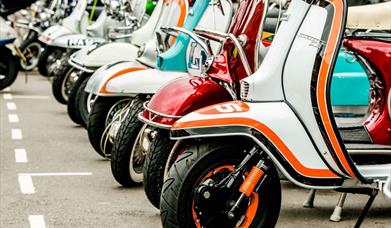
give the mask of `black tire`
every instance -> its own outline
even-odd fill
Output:
[[[70,77],[75,77],[74,73],[75,74],[78,73],[79,69],[73,68],[68,62],[66,57],[61,60],[61,64],[54,73],[54,76],[52,82],[52,91],[53,95],[58,102],[62,104],[67,104],[73,85],[77,82],[77,78],[74,83],[70,83],[69,81]]]
[[[159,209],[160,205],[160,197],[163,184],[165,167],[168,159],[169,154],[175,143],[175,141],[170,140],[169,135],[169,131],[165,130],[159,129],[156,133],[154,138],[150,141],[150,149],[147,153],[143,169],[143,175],[144,177],[143,182],[144,190],[148,199],[155,207]]]
[[[39,59],[41,52],[42,44],[38,39],[38,34],[36,31],[32,30],[30,30],[26,38],[26,39],[23,40],[19,47],[20,50],[24,55],[27,59],[27,61],[31,61],[30,60],[29,56],[34,54],[38,56],[37,57],[35,57]],[[33,66],[28,67],[24,67],[24,64],[22,59],[20,59],[20,69],[26,71],[30,71],[34,69],[37,65],[39,63],[33,64]],[[31,48],[31,47],[35,47],[35,53],[27,53],[26,49]]]
[[[18,66],[16,58],[13,56],[11,50],[5,47],[0,47],[0,90],[1,90],[11,85],[16,79],[18,72]]]
[[[165,181],[163,188],[160,204],[161,212],[161,220],[164,227],[195,227],[192,213],[194,189],[204,176],[215,168],[227,165],[238,165],[245,155],[239,151],[238,145],[220,142],[220,144],[206,143],[202,143],[196,144],[187,149],[178,159],[170,170],[169,175]],[[281,188],[277,172],[274,166],[268,169],[266,178],[261,186],[257,191],[258,195],[261,199],[258,202],[254,218],[251,223],[250,227],[274,227],[277,221],[279,214],[281,202]],[[223,224],[229,219],[225,218],[220,223],[221,227],[229,227]]]
[[[87,128],[88,135],[89,141],[92,146],[97,153],[102,157],[106,158],[106,154],[101,149],[100,142],[106,127],[109,121],[110,117],[108,116],[110,111],[114,105],[118,104],[122,101],[124,102],[128,102],[130,98],[106,97],[98,97],[95,101],[91,109],[91,112],[88,117]],[[106,152],[111,151],[111,145],[109,145]]]
[[[59,48],[50,46],[46,46],[42,53],[41,53],[39,58],[37,68],[38,66],[38,70],[41,75],[46,77],[50,76],[48,71],[48,67],[54,63],[53,61],[56,59],[62,58],[61,57],[65,51],[64,49]],[[50,58],[52,57],[53,59]]]
[[[70,93],[68,97],[67,106],[67,111],[70,118],[73,122],[86,128],[87,124],[88,112],[87,114],[83,113],[83,115],[87,115],[87,116],[83,117],[79,108],[80,107],[79,102],[82,102],[81,99],[80,95],[81,91],[80,90],[84,91],[84,90],[89,78],[89,76],[83,73],[75,83],[72,88]],[[83,101],[83,102],[87,102],[88,101]]]
[[[134,148],[135,142],[142,128],[143,124],[138,118],[138,114],[143,110],[143,102],[140,98],[133,99],[133,103],[123,122],[122,122],[117,134],[112,148],[111,155],[111,168],[113,176],[116,180],[119,183],[123,186],[128,187],[133,186],[141,182],[142,178],[137,180],[137,177],[132,177],[131,172],[131,161],[134,155],[133,152],[140,152],[138,148]],[[145,159],[141,158],[138,170],[140,175],[142,173],[142,169],[144,160]]]

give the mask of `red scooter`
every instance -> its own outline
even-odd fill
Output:
[[[368,111],[361,123],[353,124],[343,124],[339,126],[339,130],[344,143],[348,143],[350,147],[349,153],[355,160],[358,164],[374,163],[390,161],[391,153],[391,73],[389,69],[391,69],[391,34],[387,33],[376,33],[358,32],[346,37],[343,41],[343,45],[363,66],[367,70],[371,87],[369,96],[370,100]],[[347,195],[347,193],[342,193],[338,201],[336,208],[330,218],[331,221],[337,222],[341,220],[342,209]],[[307,199],[302,206],[306,207],[313,207],[316,190],[311,190]],[[369,149],[368,145],[374,145]]]
[[[240,80],[252,74],[258,67],[261,60],[259,51],[265,51],[266,47],[270,45],[271,41],[264,39],[261,43],[264,27],[267,8],[266,1],[249,0],[240,2],[238,9],[235,15],[228,34],[219,33],[212,31],[200,29],[196,29],[195,33],[204,38],[224,43],[220,55],[214,57],[213,63],[209,66],[195,64],[194,71],[201,69],[202,76],[195,76],[177,79],[159,90],[145,107],[145,111],[139,115],[140,120],[148,125],[145,129],[141,140],[144,150],[148,151],[144,165],[144,187],[147,197],[158,208],[166,163],[171,150],[175,142],[169,139],[169,130],[171,126],[179,118],[186,114],[203,107],[221,102],[235,100],[239,97]],[[189,65],[202,62],[202,59],[194,58],[190,54]],[[277,9],[275,18],[268,18],[268,25],[275,23],[279,13]],[[203,59],[211,59],[210,55]],[[178,32],[173,30],[168,32]]]

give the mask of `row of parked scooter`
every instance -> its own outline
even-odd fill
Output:
[[[340,221],[343,204],[348,193],[368,194],[369,198],[355,226],[360,226],[379,190],[391,200],[391,33],[391,2],[352,7],[356,1],[334,0],[305,1],[301,0],[242,1],[220,0],[113,0],[68,2],[63,0],[53,0],[49,6],[38,2],[22,13],[29,21],[17,20],[13,26],[30,29],[21,46],[15,48],[20,68],[27,71],[37,68],[43,76],[52,77],[52,92],[57,101],[67,105],[69,116],[73,122],[86,127],[91,145],[100,156],[110,160],[112,174],[121,185],[129,187],[142,183],[149,201],[161,211],[163,227],[271,227],[276,224],[281,206],[281,192],[280,179],[287,179],[301,187],[312,189],[305,206],[312,207],[316,189],[332,189],[342,193],[330,220]],[[3,89],[12,83],[7,74],[12,67],[0,59],[0,84]],[[347,124],[336,117],[361,115],[360,121]],[[364,111],[346,111],[346,107],[364,107]]]

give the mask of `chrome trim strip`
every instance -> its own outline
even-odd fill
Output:
[[[143,103],[143,108],[152,113],[162,117],[175,119],[179,119],[183,117],[184,116],[177,116],[164,114],[153,110],[148,107],[147,105],[149,102],[150,101],[145,101],[147,102]]]
[[[170,130],[171,129],[171,125],[168,125],[156,123],[147,119],[142,116],[142,113],[139,113],[138,115],[138,119],[142,122],[153,127],[164,129]]]
[[[71,66],[76,68],[82,71],[89,73],[94,73],[94,70],[92,70],[82,66],[75,61],[74,60],[76,53],[75,53],[73,54],[72,54],[68,60],[68,62]]]

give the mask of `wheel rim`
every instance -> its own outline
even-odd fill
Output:
[[[5,61],[5,59],[0,59],[0,81],[5,80],[7,77],[9,73],[9,69],[8,65],[4,63]]]
[[[110,139],[110,135],[112,134],[112,130],[111,127],[115,124],[112,122],[116,120],[116,114],[119,114],[129,103],[132,99],[128,98],[119,101],[114,104],[110,109],[106,117],[105,124],[105,129],[103,134],[101,138],[100,146],[103,153],[107,158],[110,157],[110,153],[106,150],[108,142],[109,143],[111,144]]]
[[[35,68],[38,64],[39,57],[42,51],[42,47],[39,43],[35,42],[30,44],[24,49],[23,54],[26,59],[26,61],[21,60],[20,63],[23,70],[25,70],[29,71]]]
[[[198,228],[202,227],[202,225],[196,211],[196,207],[195,192],[198,192],[200,185],[208,179],[213,179],[213,177],[219,175],[223,172],[227,170],[231,172],[235,169],[233,165],[221,165],[213,168],[206,173],[196,185],[195,191],[192,193],[192,197],[191,213],[194,223],[194,225]],[[259,199],[258,193],[254,191],[249,198],[247,209],[244,213],[239,219],[234,227],[244,228],[248,228],[253,221],[256,215],[258,207]],[[223,219],[213,223],[216,224],[225,224],[228,218],[223,218]],[[222,210],[225,210],[227,206],[225,206]],[[201,214],[203,213],[198,212]],[[228,203],[228,201],[225,202]]]
[[[77,80],[78,80],[79,76],[79,75],[76,69],[72,68],[67,72],[67,73],[62,83],[61,89],[61,93],[65,101],[68,101],[69,96],[74,85]]]
[[[49,75],[54,71],[56,61],[60,59],[62,57],[63,53],[64,52],[60,49],[56,49],[48,56],[47,61],[47,71]]]
[[[129,169],[129,173],[131,177],[131,178],[134,182],[139,183],[143,181],[143,166],[146,156],[146,151],[143,151],[142,146],[142,144],[141,139],[142,141],[144,131],[148,125],[144,125],[138,134],[134,144],[133,145],[130,156]]]

